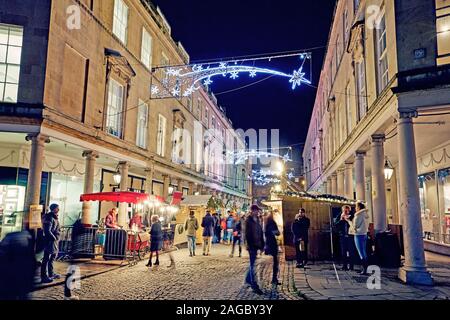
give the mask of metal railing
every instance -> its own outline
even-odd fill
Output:
[[[442,244],[450,245],[450,234],[446,233],[441,234],[432,232],[424,232],[423,238],[426,240],[427,240]]]
[[[60,236],[58,260],[62,261],[66,260],[103,258],[105,260],[120,260],[123,262],[127,262],[131,265],[135,264],[140,260],[144,258],[149,248],[150,238],[148,233],[131,231],[132,230],[112,229],[93,227],[72,226],[68,227],[62,227]]]

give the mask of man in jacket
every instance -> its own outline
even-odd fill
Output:
[[[310,219],[306,217],[306,213],[305,209],[301,208],[298,215],[297,215],[295,220],[292,225],[291,230],[294,236],[294,241],[296,252],[297,268],[303,268],[307,264],[308,256],[308,233],[310,226]]]
[[[190,257],[195,256],[196,242],[196,233],[199,227],[197,218],[195,216],[195,212],[191,210],[188,219],[186,220],[185,227],[186,232],[187,236],[188,244],[190,255]]]
[[[44,215],[43,222],[43,226],[44,240],[46,244],[44,250],[44,256],[41,267],[41,279],[42,283],[51,283],[55,279],[59,279],[60,275],[54,273],[53,266],[54,261],[57,257],[59,240],[60,234],[60,226],[58,218],[59,209],[59,205],[53,203],[50,207],[50,212]]]
[[[207,257],[210,253],[210,251],[212,243],[212,238],[214,234],[214,219],[211,215],[210,211],[206,211],[206,215],[203,218],[201,226],[203,227],[203,255]]]
[[[334,222],[336,228],[339,236],[341,253],[342,267],[342,271],[353,270],[354,268],[353,264],[354,258],[354,236],[349,234],[350,225],[346,220],[352,220],[351,211],[351,207],[347,205],[342,207],[342,214],[337,217]]]
[[[247,273],[245,282],[250,285],[255,293],[259,294],[263,294],[262,290],[260,289],[256,279],[255,264],[258,252],[258,250],[264,250],[265,245],[264,240],[263,230],[259,220],[258,216],[261,210],[257,205],[251,205],[251,212],[245,223],[245,237],[249,254],[250,260],[250,264]]]

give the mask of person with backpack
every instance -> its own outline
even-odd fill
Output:
[[[230,257],[233,258],[236,244],[238,244],[239,252],[239,257],[243,256],[242,255],[242,223],[240,217],[236,215],[233,229],[232,234],[233,239],[232,248],[231,252]]]
[[[229,244],[232,244],[233,239],[233,235],[235,224],[235,218],[234,214],[230,212],[228,217],[226,221],[226,227],[228,239],[227,239]]]

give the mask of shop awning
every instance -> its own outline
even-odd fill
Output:
[[[85,194],[80,196],[80,202],[87,201],[106,201],[111,202],[130,203],[134,204],[141,203],[145,201],[149,200],[149,195],[144,193],[128,192],[106,192],[102,193]]]

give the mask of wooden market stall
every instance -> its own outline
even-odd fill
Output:
[[[313,261],[316,260],[331,260],[334,254],[339,255],[337,235],[333,235],[332,220],[340,214],[342,206],[346,204],[354,207],[354,202],[336,198],[315,197],[307,195],[287,195],[278,196],[273,200],[264,202],[264,204],[274,209],[278,209],[282,215],[284,251],[286,260],[295,260],[295,249],[291,227],[300,208],[305,208],[307,217],[310,219],[309,240],[309,259]]]

